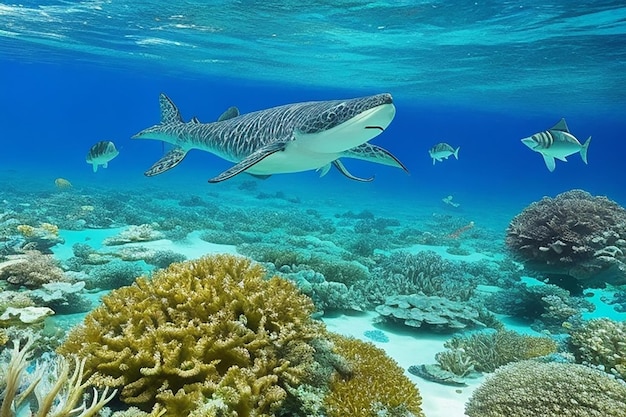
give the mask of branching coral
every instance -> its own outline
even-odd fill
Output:
[[[325,398],[326,409],[328,417],[360,416],[365,417],[387,416],[392,417],[424,417],[421,408],[421,398],[418,390],[406,376],[396,362],[385,354],[383,350],[378,348],[371,343],[335,335],[333,339],[337,353],[346,358],[352,366],[351,372],[339,373],[334,374],[331,381],[331,391]]]
[[[626,384],[612,378],[604,373],[581,365],[558,363],[541,363],[530,361],[523,361],[508,365],[500,369],[474,392],[466,406],[466,414],[470,417],[560,417],[565,416],[588,417],[626,417]]]
[[[149,409],[155,406],[166,411],[167,416],[187,415],[205,399],[219,399],[240,417],[270,415],[284,400],[288,386],[297,385],[304,377],[313,358],[314,351],[309,342],[323,333],[322,325],[312,320],[313,304],[309,298],[299,293],[293,283],[276,277],[265,281],[263,269],[246,258],[222,255],[171,265],[168,269],[159,271],[150,279],[139,277],[133,285],[115,290],[103,299],[103,304],[88,314],[83,325],[72,332],[59,351],[64,354],[73,352],[86,359],[85,369],[93,381],[107,386],[121,387],[121,400]]]
[[[538,272],[556,275],[554,282],[567,288],[603,286],[607,283],[617,285],[626,283],[626,209],[605,197],[595,197],[582,190],[573,190],[561,194],[554,198],[545,197],[540,201],[531,204],[512,220],[507,230],[506,243],[509,249],[530,269]]]
[[[0,417],[13,417],[25,415],[31,415],[35,417],[92,417],[97,415],[98,411],[115,396],[117,390],[109,391],[108,386],[100,393],[94,389],[91,403],[88,405],[83,401],[84,391],[91,384],[83,383],[84,362],[74,358],[73,364],[63,358],[53,363],[39,363],[31,375],[26,372],[29,362],[28,358],[33,344],[33,339],[29,339],[21,347],[19,342],[14,342],[14,347],[1,385],[4,387],[0,409]],[[73,373],[69,373],[73,365]]]
[[[437,354],[436,359],[442,369],[452,372],[460,376],[464,376],[472,370],[483,372],[492,372],[497,368],[512,362],[548,355],[557,352],[557,343],[549,337],[539,337],[520,334],[514,331],[499,330],[495,332],[484,332],[474,333],[468,336],[455,336],[443,345],[449,350]]]
[[[614,375],[626,381],[626,322],[619,322],[606,318],[602,318],[584,322],[579,326],[573,328],[570,332],[571,337],[570,342],[577,360],[589,365],[601,367],[605,371]]]

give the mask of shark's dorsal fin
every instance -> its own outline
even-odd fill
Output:
[[[195,116],[191,118],[190,123],[195,124],[199,124],[201,123],[197,117]]]
[[[213,178],[208,180],[211,183],[221,182],[228,179],[246,170],[274,153],[284,150],[289,141],[279,141],[277,142],[273,142],[258,149],[232,167]]]
[[[182,118],[178,109],[171,99],[162,92],[159,97],[159,102],[161,114],[161,124],[179,123],[183,122]]]
[[[217,121],[220,122],[226,120],[231,119],[240,115],[240,113],[237,107],[232,106],[225,111],[221,114]]]
[[[563,118],[558,122],[551,128],[548,130],[555,131],[560,131],[568,133],[570,133],[568,127],[564,118]]]
[[[338,159],[334,160],[331,164],[345,176],[350,179],[361,182],[370,182],[374,180],[374,177],[367,178],[363,178],[357,177],[351,174],[345,167],[342,162]]]
[[[151,177],[160,174],[169,170],[180,164],[188,152],[179,147],[175,147],[167,153],[154,164],[153,164],[151,168],[144,172],[144,175]]]

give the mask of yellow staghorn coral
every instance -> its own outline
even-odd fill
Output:
[[[314,358],[309,344],[314,338],[325,334],[323,325],[309,318],[314,309],[312,301],[298,291],[293,283],[276,277],[265,281],[263,268],[246,258],[227,255],[219,255],[176,264],[155,273],[151,280],[140,276],[132,286],[116,289],[103,298],[103,304],[88,314],[82,326],[73,330],[59,350],[61,354],[75,353],[86,360],[85,371],[96,384],[121,388],[121,400],[146,409],[165,410],[165,416],[187,415],[208,401],[222,401],[228,408],[230,417],[271,416],[285,398],[288,387],[297,385],[305,376]]]
[[[330,392],[325,399],[325,404],[328,417],[342,417],[347,416],[374,417],[382,415],[393,417],[424,417],[421,408],[421,398],[418,390],[412,382],[405,376],[402,368],[382,350],[371,343],[352,338],[348,338],[333,334],[332,339],[335,345],[336,352],[347,360],[353,368],[349,375],[334,374],[331,381]]]

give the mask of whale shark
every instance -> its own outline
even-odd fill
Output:
[[[393,154],[381,147],[368,143],[387,128],[395,116],[395,109],[391,95],[387,93],[351,99],[294,103],[243,114],[235,108],[228,109],[216,122],[202,123],[195,117],[188,122],[184,121],[179,110],[169,97],[161,92],[159,99],[161,118],[160,123],[136,133],[132,139],[148,139],[159,140],[175,146],[145,172],[146,176],[158,175],[179,165],[190,150],[197,149],[209,152],[235,164],[231,167],[208,181],[212,183],[224,181],[244,172],[262,178],[275,174],[319,170],[324,174],[333,166],[348,178],[360,181],[370,181],[374,178],[360,178],[350,174],[339,158],[354,158],[400,168],[407,172],[406,168]]]

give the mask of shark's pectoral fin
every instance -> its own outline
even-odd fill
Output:
[[[179,147],[176,147],[168,152],[160,159],[154,164],[153,164],[151,168],[144,172],[144,175],[149,176],[154,176],[160,174],[173,168],[179,164],[183,160],[187,153],[188,152]]]
[[[358,159],[385,165],[399,168],[408,173],[409,171],[403,163],[389,151],[381,147],[369,143],[365,143],[356,147],[341,153],[341,157],[346,157]],[[442,160],[433,157],[433,166],[436,160],[440,161]]]
[[[339,159],[332,161],[332,165],[340,172],[345,176],[350,179],[361,182],[370,182],[374,180],[374,177],[367,178],[363,178],[357,177],[353,175],[350,173]]]
[[[555,163],[555,159],[554,157],[542,154],[546,166],[550,172],[553,172],[555,168],[556,164]]]
[[[232,167],[213,178],[208,180],[208,182],[213,183],[224,181],[248,169],[274,153],[281,151],[284,151],[286,146],[289,141],[282,141],[271,143],[260,148],[248,156]]]

